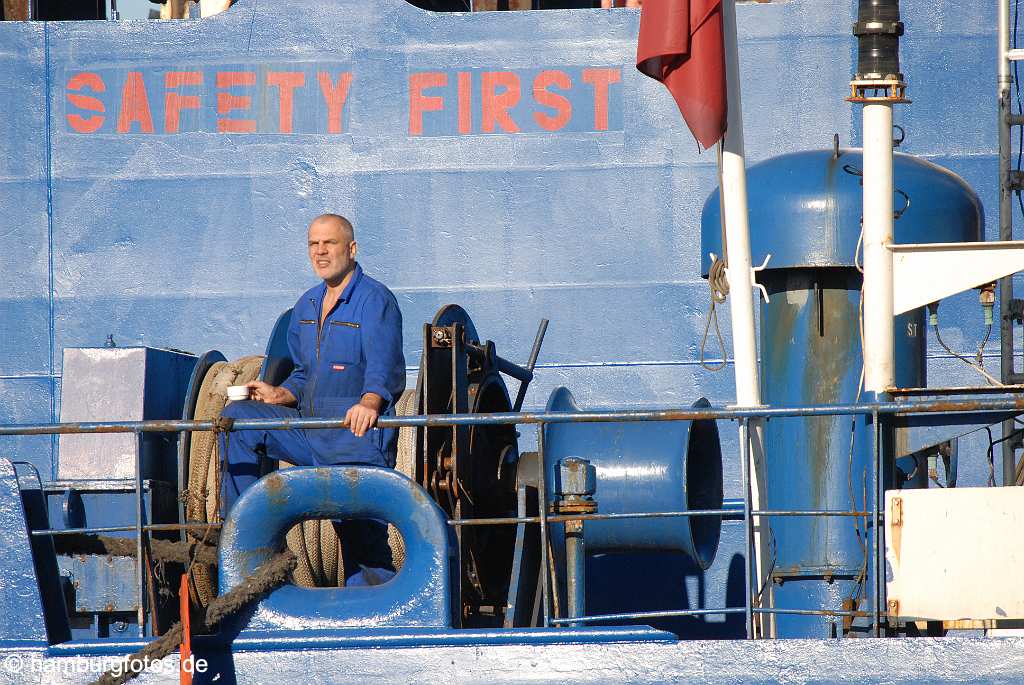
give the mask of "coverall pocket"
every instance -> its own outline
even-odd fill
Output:
[[[359,363],[361,356],[361,335],[359,325],[350,322],[330,320],[329,324],[330,328],[329,343],[327,357],[339,363],[352,364]]]
[[[300,354],[304,356],[307,350],[311,356],[316,349],[317,331],[317,321],[310,319],[299,320],[298,334]],[[302,364],[307,364],[309,359],[302,359]]]
[[[352,397],[328,398],[317,401],[318,416],[336,418],[343,418],[350,408],[360,400],[360,397]]]

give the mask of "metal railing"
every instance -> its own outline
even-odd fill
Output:
[[[541,539],[541,584],[544,626],[695,616],[744,614],[747,638],[755,637],[755,615],[799,615],[841,617],[871,617],[874,635],[881,634],[882,563],[884,552],[882,502],[884,498],[881,449],[881,419],[921,414],[944,415],[977,415],[994,423],[1014,414],[1024,413],[1024,398],[862,403],[826,406],[633,410],[566,412],[540,412],[382,417],[377,421],[380,428],[529,424],[538,424],[538,516],[448,520],[450,526],[539,524]],[[750,440],[740,443],[742,510],[724,508],[682,511],[627,513],[548,514],[544,462],[544,424],[566,423],[701,420],[737,420],[742,429],[750,419],[858,415],[871,417],[873,440],[872,493],[870,510],[808,510],[752,509],[749,472]],[[570,617],[550,617],[551,589],[548,577],[548,525],[573,520],[603,520],[711,516],[735,517],[738,513],[743,518],[745,546],[745,606],[605,614]],[[857,517],[871,520],[871,580],[872,608],[870,612],[854,610],[794,609],[754,606],[763,579],[755,578],[753,524],[756,517]],[[141,443],[136,453],[135,489],[136,525],[66,530],[54,529],[30,531],[35,536],[77,533],[135,532],[139,630],[144,636],[146,587],[142,569],[144,534],[153,531],[179,530],[191,527],[207,528],[210,524],[144,524],[141,438],[147,432],[214,431],[213,421],[161,420],[41,424],[0,424],[0,435],[136,433]],[[300,419],[251,419],[235,421],[231,430],[321,429],[344,428],[343,419],[304,418]]]

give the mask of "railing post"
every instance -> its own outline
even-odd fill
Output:
[[[547,511],[546,482],[546,470],[544,452],[544,425],[542,421],[537,428],[538,460],[538,499],[539,505],[538,509],[540,525],[541,567],[540,571],[541,579],[543,614],[543,627],[550,627],[550,595],[551,589],[549,585]]]
[[[739,417],[741,476],[741,485],[743,496],[744,535],[745,547],[745,618],[747,639],[754,639],[754,630],[752,580],[753,576],[752,565],[756,563],[754,556],[754,547],[752,533],[751,492],[749,474],[749,446],[748,423],[746,417]]]
[[[558,462],[554,487],[554,512],[559,515],[592,514],[597,511],[597,503],[593,498],[596,488],[596,469],[589,461],[578,457],[565,457]],[[585,616],[586,594],[586,552],[584,536],[584,523],[582,519],[573,518],[564,521],[567,595],[567,617],[578,618]],[[581,626],[578,621],[570,626]]]
[[[138,593],[138,604],[137,613],[139,636],[146,637],[146,616],[145,601],[146,597],[144,565],[143,520],[143,486],[142,467],[143,463],[142,454],[144,442],[144,433],[140,431],[137,434],[137,446],[135,458],[135,476],[136,532],[136,581]]]
[[[880,528],[882,524],[880,512],[884,496],[884,481],[882,475],[881,444],[880,415],[876,408],[871,415],[873,423],[873,475],[874,492],[872,505],[873,579],[873,632],[876,638],[881,635],[880,604],[882,595],[881,588],[882,580],[881,576],[883,548],[883,536]]]

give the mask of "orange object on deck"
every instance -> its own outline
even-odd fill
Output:
[[[180,648],[180,685],[192,685],[192,667],[185,668],[191,659],[190,610],[188,573],[182,575],[179,593],[180,611],[180,618],[182,629],[182,640]]]

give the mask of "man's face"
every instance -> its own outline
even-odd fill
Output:
[[[317,220],[311,224],[308,233],[308,245],[310,261],[316,274],[330,285],[337,285],[354,267],[357,248],[355,241],[349,240],[349,234],[337,220]]]

